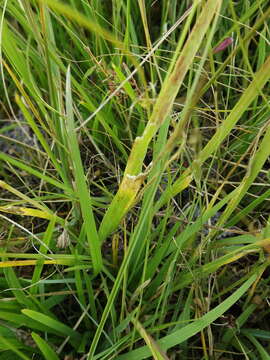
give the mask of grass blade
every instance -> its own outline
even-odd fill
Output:
[[[68,67],[66,82],[66,105],[67,137],[69,144],[71,157],[74,169],[74,175],[77,193],[84,222],[85,229],[92,260],[93,264],[93,269],[95,274],[99,273],[102,268],[101,246],[98,235],[92,208],[91,204],[92,204],[88,186],[86,182],[77,138],[75,128],[71,89],[70,72],[70,67]]]
[[[42,339],[39,335],[33,332],[31,334],[34,340],[41,351],[43,355],[46,360],[59,360],[59,358],[53,349],[49,346],[47,342]]]
[[[118,191],[108,209],[103,219],[99,229],[99,235],[102,242],[118,225],[121,220],[133,204],[137,194],[146,175],[140,173],[142,169],[144,159],[150,142],[153,138],[170,113],[175,99],[185,76],[200,46],[204,36],[208,29],[215,13],[221,5],[221,1],[209,0],[204,6],[198,19],[186,43],[171,72],[167,76],[153,109],[152,114],[142,136],[135,139],[126,167],[123,179]]]
[[[34,320],[39,322],[44,325],[54,330],[60,334],[64,336],[69,336],[73,338],[78,339],[80,338],[79,333],[73,330],[73,329],[59,321],[52,318],[39,312],[27,309],[23,309],[21,312],[25,315]]]
[[[219,305],[215,308],[203,316],[199,319],[190,324],[159,340],[157,342],[161,349],[165,351],[176,345],[180,344],[192,336],[198,333],[210,324],[217,319],[223,314],[244,295],[254,282],[258,276],[253,275],[237,290],[230,296]],[[139,360],[147,358],[151,356],[151,353],[147,346],[145,346],[130,352],[124,355],[118,356],[119,360]]]

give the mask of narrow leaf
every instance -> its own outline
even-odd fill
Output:
[[[59,360],[59,358],[53,349],[49,346],[47,342],[42,339],[39,335],[33,332],[31,334],[34,340],[38,346],[44,356],[45,359],[48,360]]]
[[[212,310],[210,311],[199,319],[188,325],[178,330],[171,334],[164,337],[160,340],[156,341],[162,350],[166,350],[172,347],[180,344],[201,331],[217,319],[228,310],[231,306],[237,302],[240,298],[250,287],[253,284],[257,277],[256,275],[253,275],[237,290],[223,302]],[[119,360],[138,360],[147,358],[151,356],[151,352],[147,346],[144,346],[140,348],[118,357]]]

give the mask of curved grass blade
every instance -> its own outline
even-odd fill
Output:
[[[150,336],[139,321],[134,319],[133,321],[132,321],[136,329],[145,341],[148,347],[149,348],[154,359],[155,360],[169,360],[169,359],[165,353],[160,349],[156,342],[152,337],[151,334]]]
[[[182,183],[184,178],[188,176],[192,173],[192,167],[200,168],[205,161],[216,151],[220,148],[220,146],[224,140],[229,134],[240,119],[244,113],[260,93],[262,89],[270,78],[270,55],[263,65],[255,75],[253,80],[243,93],[240,99],[231,111],[229,115],[223,122],[214,135],[204,148],[200,152],[197,159],[193,161],[192,166],[188,168],[180,179],[175,182],[172,186],[172,188],[167,190],[163,195],[161,201],[160,199],[159,206],[161,207],[171,194],[171,197],[175,196],[178,192],[178,188]]]
[[[80,339],[80,337],[79,333],[73,330],[73,329],[59,321],[52,318],[39,312],[27,309],[24,309],[20,311],[25,315],[34,320],[39,322],[44,325],[50,328],[51,328],[60,334],[71,337],[71,338]]]
[[[208,0],[203,9],[188,39],[171,72],[167,76],[153,109],[152,114],[142,136],[136,138],[133,145],[125,170],[124,177],[117,193],[107,211],[103,219],[99,229],[99,235],[102,242],[118,225],[122,218],[132,206],[143,181],[145,177],[145,174],[140,174],[145,156],[150,142],[153,138],[170,113],[175,99],[186,74],[193,61],[196,54],[215,14],[221,3],[221,1]]]
[[[183,342],[198,333],[217,319],[223,314],[234,304],[238,301],[243,294],[247,291],[257,278],[257,275],[254,274],[237,290],[230,296],[219,305],[210,311],[199,319],[188,325],[178,330],[171,334],[166,336],[159,340],[157,342],[161,349],[166,351],[172,347],[182,343]],[[119,360],[139,360],[151,357],[151,352],[147,346],[145,346],[118,357]]]
[[[1,343],[3,343],[9,349],[13,352],[21,359],[27,360],[31,360],[31,358],[27,356],[18,349],[17,346],[14,345],[8,340],[4,337],[0,335],[0,339]]]
[[[63,190],[68,194],[72,193],[71,192],[71,188],[56,180],[36,170],[22,162],[2,152],[0,152],[0,160],[2,160],[11,164],[20,169],[25,171],[30,174],[31,174],[48,183],[54,186]]]
[[[47,342],[42,339],[39,335],[33,332],[31,333],[32,337],[37,345],[44,356],[45,359],[48,360],[59,360],[59,358],[53,349],[49,346]]]
[[[263,360],[270,360],[270,356],[269,354],[259,342],[252,334],[248,333],[248,331],[243,331],[242,333],[245,335],[256,348],[258,352],[260,355],[260,359]]]

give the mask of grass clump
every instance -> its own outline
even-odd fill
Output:
[[[268,291],[269,235],[269,157],[270,153],[269,100],[270,59],[269,54],[269,7],[265,0],[252,3],[244,0],[238,2],[215,0],[189,2],[169,1],[52,1],[4,0],[0,7],[1,53],[1,142],[0,221],[1,225],[0,302],[0,358],[37,359],[233,359],[240,356],[250,359],[269,359]]]

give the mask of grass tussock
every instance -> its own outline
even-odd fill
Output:
[[[4,0],[0,5],[0,90],[2,95],[0,105],[0,254],[0,359],[130,359],[269,359],[269,255],[270,251],[269,188],[270,125],[269,88],[270,69],[269,22],[270,9],[267,1],[168,1],[118,0],[106,1]]]

